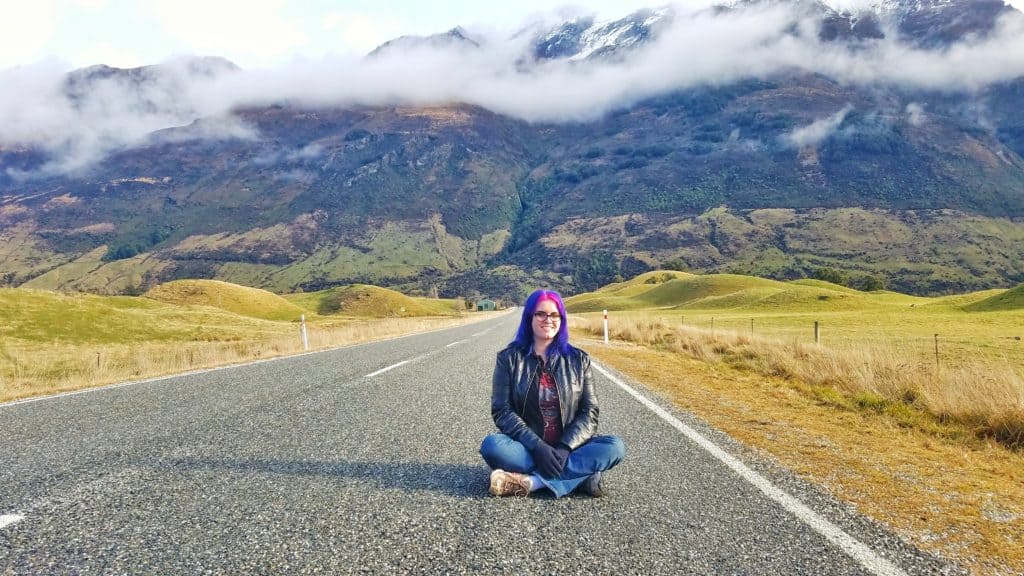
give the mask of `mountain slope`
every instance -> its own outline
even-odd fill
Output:
[[[907,292],[936,293],[1008,286],[1024,281],[1024,79],[989,84],[972,91],[916,88],[900,84],[867,84],[789,68],[731,81],[665,89],[653,97],[638,97],[593,120],[530,122],[470,104],[364,105],[284,101],[235,107],[227,117],[193,117],[199,109],[184,105],[167,113],[181,121],[114,148],[90,167],[60,172],[63,160],[50,149],[0,144],[0,280],[8,285],[136,294],[176,278],[214,278],[276,291],[313,290],[363,282],[452,296],[480,293],[517,299],[533,285],[549,285],[571,293],[665,266],[703,271],[739,272],[785,279],[808,277],[825,268],[837,270],[857,286],[887,285]],[[696,14],[646,10],[606,24],[586,18],[524,30],[518,38],[526,49],[510,67],[527,76],[565,69],[577,79],[629,64],[671,31],[674,22],[785,4],[795,19],[782,35],[814,35],[853,53],[887,42],[902,42],[923,53],[941,53],[955,42],[979,42],[993,33],[1011,10],[998,2],[885,2],[868,11],[840,12],[818,1],[746,1]],[[183,67],[151,67],[126,71],[96,67],[72,73],[63,86],[69,103],[92,102],[114,83],[135,90],[132,105],[154,118],[181,78],[239,74],[228,62],[213,60]],[[486,44],[458,28],[437,37],[399,39],[380,48],[370,60],[419,49],[482,52]]]

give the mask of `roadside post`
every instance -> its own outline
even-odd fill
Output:
[[[605,309],[603,312],[603,320],[604,344],[609,344],[608,331],[608,311]]]
[[[305,321],[305,317],[303,313],[301,316],[301,336],[303,344],[304,352],[309,350],[308,336],[307,329]]]

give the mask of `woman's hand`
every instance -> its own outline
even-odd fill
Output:
[[[560,458],[557,450],[542,440],[537,444],[532,453],[533,458],[536,470],[545,478],[556,478],[560,477],[564,467],[565,458]],[[566,459],[568,454],[566,450]]]

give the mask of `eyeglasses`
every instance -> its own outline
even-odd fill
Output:
[[[543,321],[546,319],[552,322],[557,322],[561,320],[561,316],[559,312],[546,313],[542,311],[537,311],[533,313],[533,318],[539,321]]]

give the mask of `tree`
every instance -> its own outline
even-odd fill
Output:
[[[619,272],[614,255],[607,251],[599,250],[581,256],[575,263],[573,274],[574,283],[580,291],[592,291],[613,281]]]
[[[813,278],[821,280],[835,284],[844,286],[848,284],[849,278],[845,272],[828,267],[817,268],[812,275]]]
[[[859,290],[867,292],[881,290],[885,289],[885,283],[883,279],[874,275],[864,275],[852,281],[852,285]]]
[[[679,258],[674,258],[662,264],[661,268],[667,270],[671,270],[684,272],[688,270],[689,268],[685,261]]]

